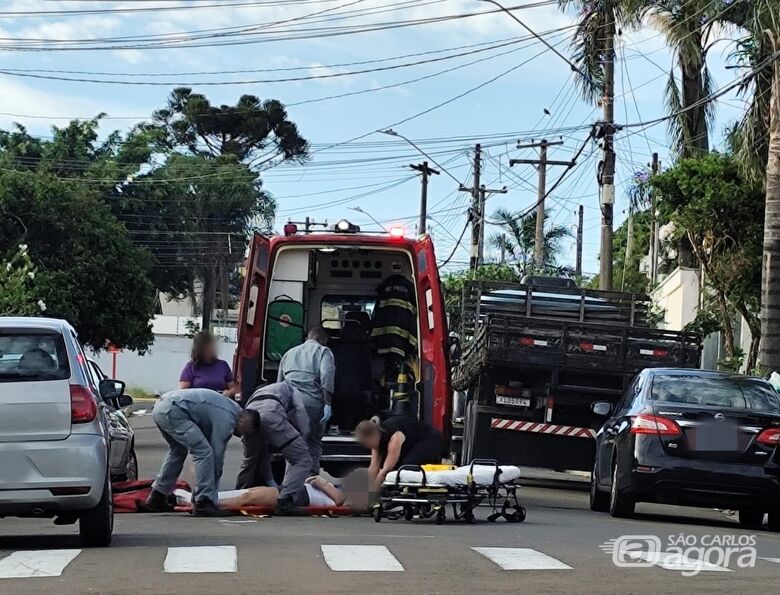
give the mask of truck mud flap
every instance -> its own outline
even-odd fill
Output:
[[[474,427],[471,457],[497,459],[499,463],[562,470],[575,470],[592,471],[595,451],[595,430],[563,425],[536,423],[499,417],[493,412],[484,412],[476,411],[477,418]]]

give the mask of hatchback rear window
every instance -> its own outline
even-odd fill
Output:
[[[67,352],[63,338],[60,334],[49,332],[2,330],[0,334],[0,382],[41,381],[69,379],[70,371]]]
[[[654,400],[669,403],[677,403],[710,407],[752,410],[766,412],[780,413],[780,398],[770,385],[760,380],[748,378],[708,377],[690,375],[674,375],[672,376],[657,376],[653,379],[652,396]]]

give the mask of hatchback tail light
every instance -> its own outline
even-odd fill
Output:
[[[97,417],[97,402],[93,393],[89,388],[79,385],[70,385],[71,411],[71,420],[72,424],[91,422]]]
[[[770,428],[762,431],[758,436],[756,440],[759,443],[765,446],[773,447],[779,445],[780,445],[780,428]]]
[[[640,414],[632,418],[631,433],[636,434],[655,434],[663,436],[678,436],[682,435],[682,431],[679,425],[673,420],[658,416],[647,414]]]

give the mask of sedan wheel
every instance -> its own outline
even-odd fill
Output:
[[[739,525],[744,528],[753,529],[758,529],[763,525],[764,511],[753,509],[741,509],[739,512]]]
[[[768,527],[770,531],[776,532],[780,532],[780,508],[777,508],[769,512],[768,519]]]
[[[136,453],[134,449],[132,449],[128,457],[127,465],[126,478],[127,481],[136,481],[138,478],[138,461]]]
[[[624,518],[632,516],[634,513],[636,503],[634,499],[620,490],[618,486],[620,474],[619,471],[619,464],[617,460],[613,466],[612,481],[610,494],[609,511],[611,516],[618,518]]]

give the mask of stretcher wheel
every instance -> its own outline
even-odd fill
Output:
[[[516,506],[513,513],[509,513],[504,515],[508,523],[518,523],[523,522],[526,518],[526,509],[522,506]]]
[[[441,525],[445,520],[446,516],[446,510],[443,505],[442,507],[441,507],[437,510],[436,515],[435,522],[437,525]]]
[[[382,518],[382,509],[381,505],[378,505],[374,507],[373,512],[373,517],[376,523],[380,522]]]
[[[414,517],[414,508],[410,505],[406,505],[404,508],[404,517],[406,521],[412,521]]]

